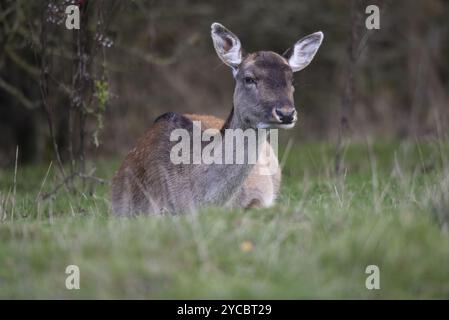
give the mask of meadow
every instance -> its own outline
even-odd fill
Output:
[[[32,298],[71,299],[92,298],[109,299],[218,298],[285,299],[308,298],[359,298],[364,299],[449,298],[449,144],[436,141],[400,142],[348,143],[343,156],[343,171],[339,176],[334,173],[334,146],[323,143],[307,143],[279,152],[284,165],[282,191],[276,205],[264,210],[229,210],[222,208],[207,208],[195,214],[182,215],[144,216],[133,218],[116,218],[109,214],[108,185],[99,185],[83,193],[71,194],[63,188],[43,201],[42,196],[58,184],[55,166],[22,166],[0,171],[0,299]],[[97,176],[109,180],[119,164],[119,160],[100,160],[95,164]],[[368,290],[365,285],[367,265],[378,265],[380,272],[380,290]],[[67,290],[65,268],[73,264],[80,268],[80,290]]]

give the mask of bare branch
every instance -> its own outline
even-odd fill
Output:
[[[34,102],[28,99],[21,91],[21,90],[8,83],[2,78],[0,76],[0,88],[2,89],[17,99],[22,105],[28,109],[33,109],[37,108],[41,106],[40,102]]]

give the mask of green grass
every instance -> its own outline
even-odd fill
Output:
[[[325,144],[307,144],[293,148],[286,159],[281,196],[274,207],[262,210],[230,211],[220,208],[204,210],[197,214],[178,216],[153,216],[128,219],[111,217],[108,212],[108,186],[98,186],[89,194],[70,195],[63,188],[54,198],[44,201],[36,200],[48,167],[18,167],[14,196],[14,169],[0,172],[0,298],[281,298],[449,298],[449,187],[448,144],[433,143],[376,143],[372,147],[362,144],[348,146],[344,159],[345,176],[337,177],[333,174],[333,148]],[[79,266],[81,275],[81,290],[67,290],[65,286],[65,267],[72,264]],[[367,290],[365,268],[372,263],[380,268],[380,290]],[[103,161],[97,163],[97,175],[109,180],[117,166],[118,161]],[[55,175],[56,168],[52,168],[41,192],[50,191],[57,182]]]

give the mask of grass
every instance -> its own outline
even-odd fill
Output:
[[[270,209],[243,211],[239,210],[230,211],[220,208],[206,209],[196,214],[177,216],[153,216],[128,219],[111,217],[108,213],[108,186],[97,186],[91,194],[71,195],[62,189],[55,197],[45,201],[37,201],[37,193],[51,190],[57,182],[53,167],[42,186],[48,167],[18,167],[16,176],[13,169],[0,172],[0,298],[143,298],[148,299],[171,298],[394,298],[449,298],[449,185],[448,144],[438,143],[404,143],[351,144],[346,150],[344,159],[345,175],[337,178],[333,174],[333,148],[325,144],[307,144],[293,148],[286,159],[281,196],[276,205]],[[81,274],[80,290],[67,290],[65,286],[65,268],[72,264],[78,265]],[[380,290],[366,290],[366,267],[373,264],[380,268]],[[97,164],[97,175],[109,179],[119,162],[103,160]]]

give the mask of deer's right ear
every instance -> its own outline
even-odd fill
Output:
[[[240,40],[230,31],[222,25],[218,23],[213,23],[211,26],[211,34],[213,42],[214,47],[219,57],[226,65],[230,66],[233,70],[234,74],[242,61],[242,50]]]

